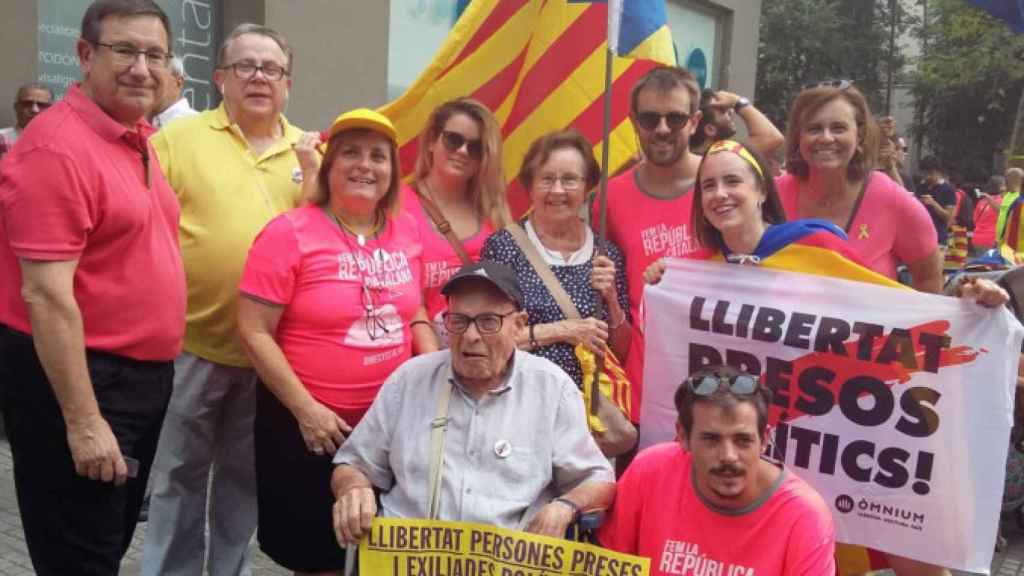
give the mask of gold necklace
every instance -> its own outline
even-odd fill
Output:
[[[356,231],[326,206],[322,208],[336,224],[344,231],[356,237],[358,245],[363,248],[366,244],[366,240],[367,236],[373,237],[379,232],[383,225],[383,221],[379,212],[375,213],[375,219],[372,227],[368,235],[365,235]]]

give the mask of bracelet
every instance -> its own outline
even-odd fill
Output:
[[[529,341],[530,351],[534,350],[540,346],[536,339],[534,330],[535,326],[534,324],[530,324],[529,329]]]
[[[551,500],[555,502],[568,506],[572,510],[572,514],[573,520],[577,519],[579,512],[579,507],[575,503],[568,499],[563,497],[557,497]]]
[[[410,329],[419,324],[422,324],[427,326],[431,328],[432,329],[433,327],[432,323],[426,320],[414,320],[409,323],[409,325]]]

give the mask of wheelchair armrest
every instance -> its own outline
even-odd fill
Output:
[[[587,531],[594,531],[601,527],[605,518],[605,509],[582,512],[577,520],[580,530]]]

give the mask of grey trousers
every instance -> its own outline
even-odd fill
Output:
[[[249,573],[247,551],[257,520],[253,433],[256,404],[257,379],[254,370],[217,364],[183,352],[175,361],[174,387],[161,433],[152,472],[152,490],[142,566],[142,576],[202,576],[205,564],[210,576],[235,576]]]

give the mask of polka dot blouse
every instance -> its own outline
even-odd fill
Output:
[[[524,299],[524,307],[529,316],[529,323],[533,325],[557,322],[566,319],[560,307],[515,241],[512,235],[506,230],[499,230],[485,242],[480,258],[500,262],[510,267],[518,278]],[[588,262],[576,265],[552,266],[552,271],[570,297],[582,317],[593,317],[596,310],[598,295],[591,285],[592,256]],[[574,352],[573,344],[565,342],[552,344],[534,349],[533,353],[546,358],[563,368],[578,386],[582,386],[582,375],[580,366]],[[629,300],[625,274],[624,256],[620,249],[611,242],[605,241],[606,253],[615,264],[616,272],[616,285],[619,303],[629,321]],[[606,308],[602,313],[602,320],[608,321]]]

